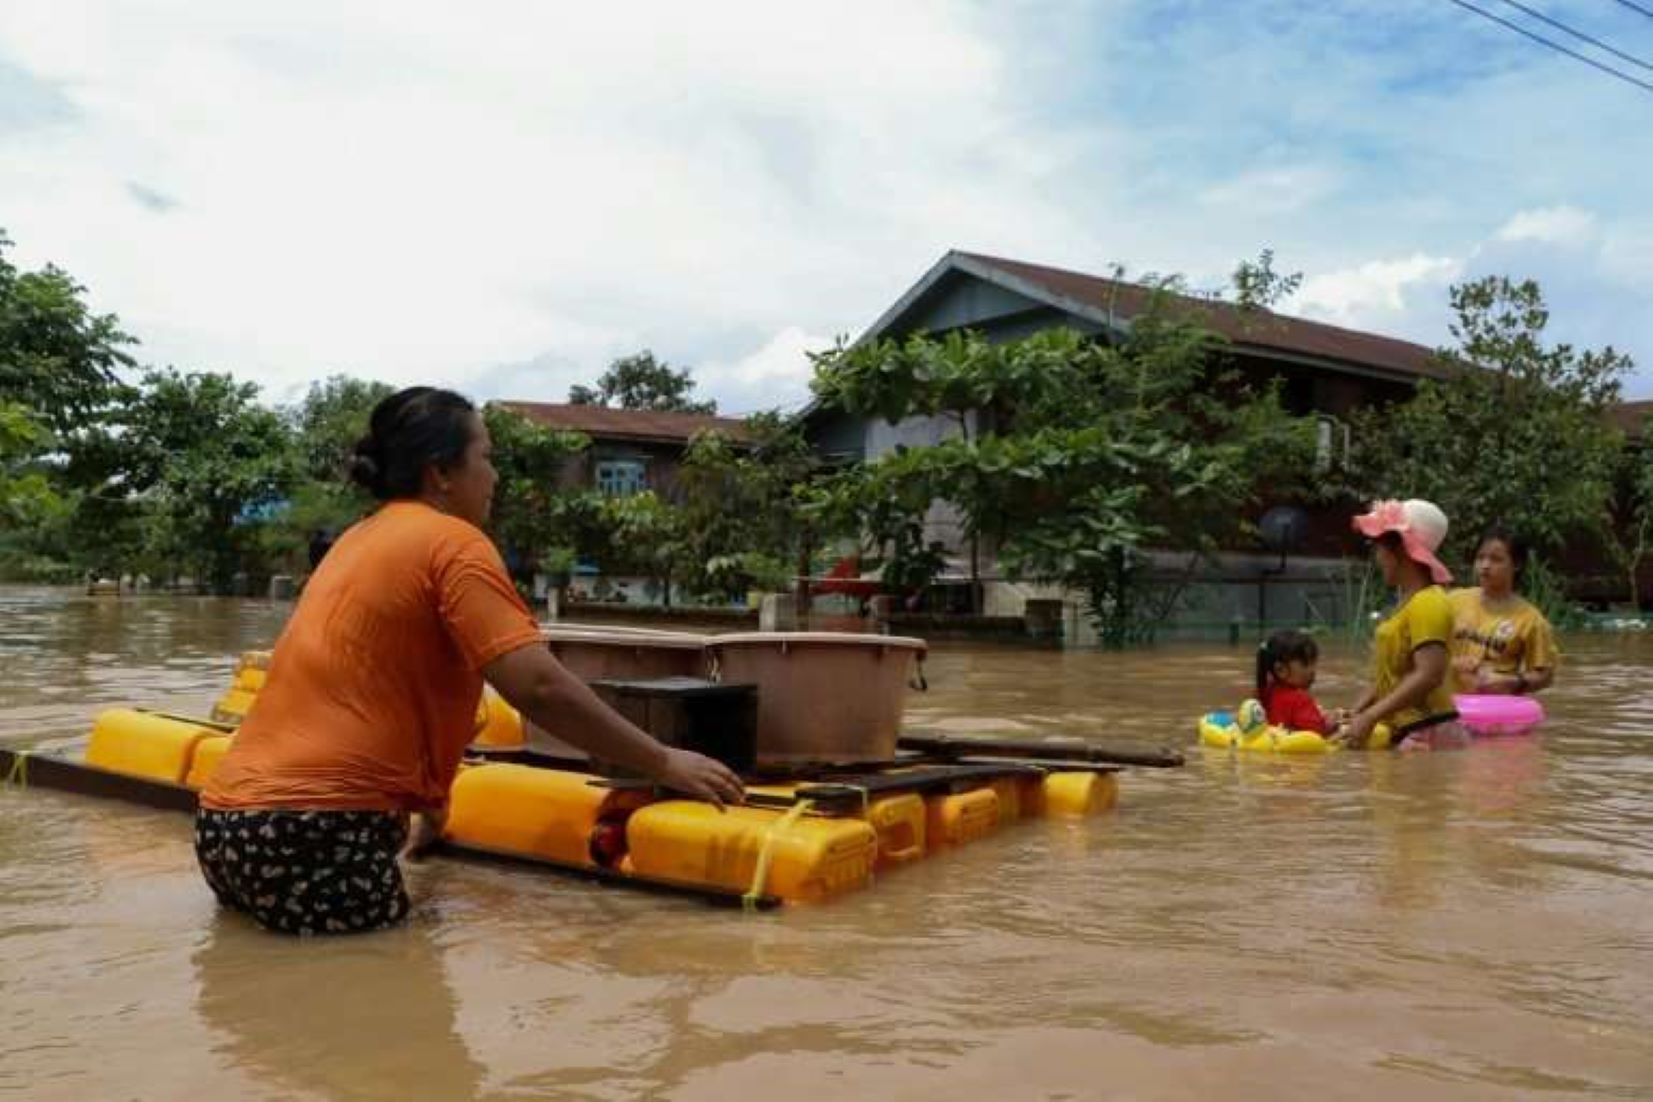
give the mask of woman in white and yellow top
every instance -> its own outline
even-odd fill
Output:
[[[1550,625],[1540,611],[1516,592],[1516,584],[1528,558],[1523,542],[1504,529],[1495,526],[1484,533],[1478,545],[1475,560],[1476,588],[1460,588],[1449,593],[1454,619],[1451,658],[1454,687],[1460,693],[1493,694],[1521,694],[1537,692],[1551,685],[1559,658]]]

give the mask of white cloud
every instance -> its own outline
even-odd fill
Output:
[[[1328,167],[1314,165],[1301,165],[1290,167],[1272,167],[1249,170],[1206,189],[1199,195],[1199,201],[1208,206],[1238,209],[1249,213],[1284,214],[1309,206],[1331,195],[1338,185],[1337,174]]]
[[[1489,275],[1538,280],[1551,313],[1545,339],[1582,348],[1613,347],[1644,356],[1635,375],[1625,381],[1625,395],[1637,399],[1653,395],[1653,363],[1646,358],[1653,345],[1653,324],[1645,309],[1649,281],[1653,279],[1653,221],[1642,219],[1605,219],[1582,209],[1559,207],[1519,212],[1459,256],[1436,256],[1420,253],[1394,259],[1377,259],[1307,277],[1289,307],[1307,317],[1406,338],[1432,346],[1450,344],[1448,285]]]
[[[795,408],[809,399],[809,382],[814,372],[808,353],[826,351],[833,346],[833,338],[808,333],[794,325],[776,333],[755,351],[729,363],[712,362],[701,366],[695,373],[700,391],[718,399],[722,411],[728,413],[746,413],[768,406]]]
[[[1496,240],[1509,242],[1532,241],[1553,244],[1586,244],[1595,241],[1599,235],[1594,215],[1570,206],[1557,206],[1518,212],[1494,234]]]
[[[1399,259],[1367,261],[1356,266],[1306,277],[1292,304],[1307,316],[1347,326],[1369,326],[1381,330],[1383,320],[1403,313],[1423,295],[1436,300],[1444,299],[1444,289],[1462,272],[1462,262],[1451,258],[1417,253]]]
[[[477,379],[494,366],[560,356],[595,374],[611,357],[647,344],[673,361],[722,341],[706,359],[737,356],[731,335],[857,328],[880,311],[890,278],[912,278],[968,228],[1016,225],[1020,242],[1083,237],[1074,215],[1042,201],[1039,182],[1062,160],[1061,142],[1019,130],[1004,91],[1002,52],[961,3],[845,4],[809,19],[791,7],[756,3],[637,6],[494,4],[485,15],[442,3],[399,5],[393,21],[378,6],[296,2],[268,26],[233,7],[177,3],[61,5],[54,0],[0,8],[0,53],[69,98],[73,123],[0,136],[0,203],[24,261],[62,263],[145,340],[145,358],[237,370],[282,389],[336,369],[397,381]]]
[[[733,410],[799,395],[800,350],[815,334],[858,333],[950,246],[1101,272],[1113,261],[1213,284],[1241,257],[1273,245],[1283,266],[1313,270],[1298,303],[1315,316],[1430,341],[1444,340],[1445,283],[1480,264],[1513,264],[1557,287],[1556,312],[1586,345],[1625,344],[1653,362],[1653,241],[1635,168],[1653,156],[1643,97],[1496,38],[1424,0],[1397,1],[1377,24],[1357,0],[1204,5],[1199,20],[1147,0],[1002,5],[956,0],[841,4],[815,9],[745,0],[600,6],[498,0],[480,9],[427,0],[386,7],[357,0],[293,0],[274,9],[186,0],[7,0],[0,9],[0,209],[21,264],[60,263],[145,341],[145,360],[237,371],[283,396],[330,372],[458,385],[482,397],[557,398],[641,347],[698,371],[702,389]],[[1508,142],[1508,118],[1523,119],[1524,141]]]

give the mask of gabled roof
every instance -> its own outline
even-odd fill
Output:
[[[621,409],[592,405],[561,404],[506,400],[493,404],[528,418],[548,428],[581,432],[597,440],[613,439],[633,442],[685,445],[695,433],[705,430],[716,430],[733,440],[744,441],[747,437],[745,421],[739,419],[677,412]]]
[[[1281,359],[1293,359],[1409,379],[1441,376],[1442,368],[1431,349],[1415,343],[1262,310],[1243,310],[1232,304],[1180,295],[1172,296],[1178,307],[1193,313],[1206,327],[1228,339],[1237,349]],[[1153,291],[1141,285],[1073,271],[955,250],[948,253],[861,337],[861,341],[885,335],[888,330],[902,331],[901,321],[950,275],[962,273],[1087,320],[1109,331],[1124,332],[1133,318],[1146,310]]]

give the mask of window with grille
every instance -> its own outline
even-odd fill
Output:
[[[596,485],[599,492],[607,496],[626,496],[640,492],[647,488],[645,476],[645,465],[641,460],[620,459],[598,460],[595,471]]]

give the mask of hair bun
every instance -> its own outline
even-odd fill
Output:
[[[376,496],[380,496],[384,480],[384,467],[382,445],[371,433],[357,442],[352,451],[347,464],[347,474],[350,479]]]

